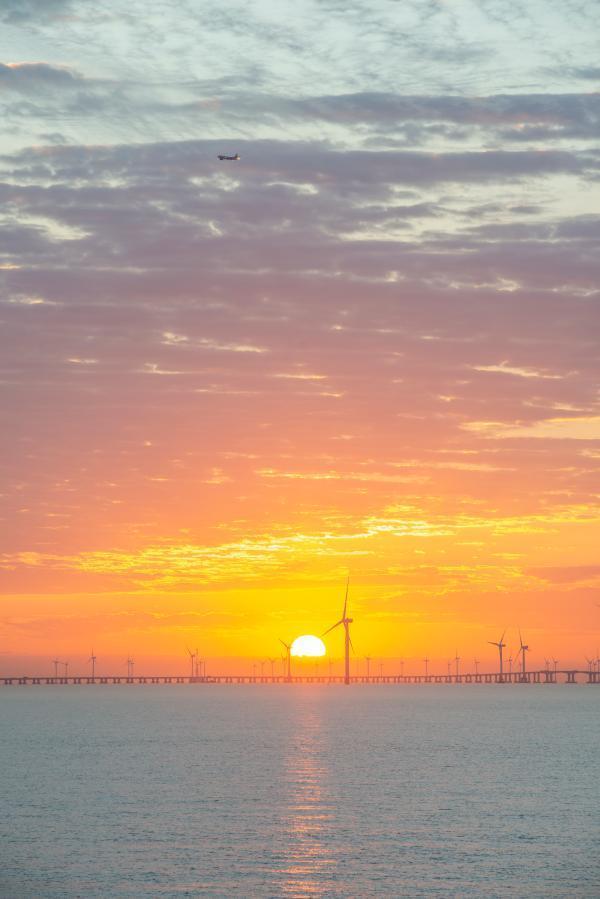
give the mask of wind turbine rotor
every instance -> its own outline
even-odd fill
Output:
[[[323,636],[327,635],[329,633],[339,626],[345,624],[346,619],[342,618],[337,622],[325,631],[322,635]]]

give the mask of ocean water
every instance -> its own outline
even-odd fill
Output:
[[[0,687],[0,897],[67,899],[71,897],[445,897],[600,897],[600,687],[588,686],[207,686],[97,686],[91,687]]]

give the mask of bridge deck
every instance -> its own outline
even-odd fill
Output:
[[[0,683],[6,686],[16,685],[25,686],[49,685],[53,686],[191,684],[202,685],[225,684],[344,684],[344,676],[314,675],[294,676],[289,680],[282,676],[238,675],[208,675],[201,678],[181,675],[127,676],[115,675],[87,676],[75,675],[66,677],[42,676],[5,676],[0,676]],[[525,674],[515,672],[501,675],[497,672],[454,674],[355,676],[349,677],[352,685],[369,685],[380,684],[399,685],[444,684],[459,685],[482,684],[538,684],[575,683],[600,684],[600,672],[583,669],[534,670]],[[576,679],[583,676],[583,681]]]

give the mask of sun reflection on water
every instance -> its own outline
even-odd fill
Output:
[[[285,861],[281,872],[284,878],[281,888],[284,895],[292,897],[320,896],[331,892],[337,862],[332,845],[333,822],[335,818],[333,804],[327,790],[328,770],[324,760],[327,755],[324,751],[321,710],[317,707],[302,709],[298,719],[296,735],[290,745],[285,765],[285,773],[287,784]]]

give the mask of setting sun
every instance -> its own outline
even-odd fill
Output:
[[[291,647],[291,655],[298,657],[323,657],[326,653],[326,647],[322,640],[318,637],[311,635],[304,635],[295,639]]]

